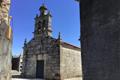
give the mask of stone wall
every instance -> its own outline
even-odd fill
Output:
[[[50,45],[52,46],[50,52],[49,50],[48,55],[46,59],[47,59],[46,62],[46,79],[51,79],[52,80],[58,78],[60,78],[60,48],[58,44],[54,44],[56,45]],[[55,43],[55,42],[54,41],[54,43]]]
[[[26,61],[25,66],[24,69],[25,67],[24,77],[29,78],[36,78],[36,55],[30,54],[26,56]]]
[[[81,44],[83,67],[83,72],[84,80],[119,80],[120,78],[120,0],[82,0],[80,1],[81,7]]]
[[[6,24],[9,24],[10,22],[9,18],[9,14],[10,4],[11,0],[0,0],[0,23],[1,25],[2,21],[5,21]]]
[[[81,60],[81,54],[80,50],[76,50],[66,47],[61,46],[60,57],[60,68],[61,78],[62,80],[65,79],[74,78],[78,77],[82,77],[82,73]]]
[[[12,42],[12,32],[9,22],[10,24],[10,18],[8,14],[10,6],[10,0],[0,0],[0,80],[10,80],[11,76],[11,71],[10,73],[11,69],[11,57],[12,59],[11,54],[11,52],[12,48],[11,50],[12,46],[11,48]]]
[[[10,70],[11,72],[11,57],[12,59],[11,54],[11,49],[12,51],[11,47],[12,43],[11,40],[13,40],[8,38],[9,32],[9,28],[11,27],[4,22],[3,21],[0,25],[0,80],[10,80],[11,74]]]
[[[46,38],[43,43],[45,43],[44,45],[40,43],[40,40],[32,40],[25,46],[24,47],[23,65],[23,69],[22,73],[23,77],[34,78],[36,78],[36,70],[37,60],[44,60],[44,77],[45,79],[49,79],[53,80],[56,76],[57,74],[60,75],[60,50],[59,45],[55,41],[50,39],[47,41],[46,42],[47,38]],[[44,47],[41,49],[39,48]],[[52,43],[51,45],[49,44]],[[45,51],[44,49],[45,47]],[[47,43],[48,42],[50,43]],[[48,48],[50,49],[47,49]]]

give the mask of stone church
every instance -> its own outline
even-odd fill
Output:
[[[23,55],[23,64],[22,73],[22,77],[27,78],[39,78],[47,80],[62,80],[71,78],[80,77],[82,76],[81,63],[81,53],[80,48],[73,45],[65,42],[61,40],[60,34],[59,34],[57,39],[53,38],[52,35],[52,29],[51,20],[52,16],[50,12],[48,10],[45,5],[43,5],[39,8],[40,14],[41,15],[36,15],[35,20],[35,26],[33,34],[35,35],[33,37],[28,43],[25,39],[23,50],[24,48]]]

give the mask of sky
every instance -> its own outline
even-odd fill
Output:
[[[56,38],[58,37],[58,33],[61,32],[61,36],[62,40],[71,44],[78,46],[80,46],[80,43],[78,39],[79,39],[80,35],[80,30],[79,7],[79,3],[74,0],[11,0],[11,4],[10,15],[11,17],[12,15],[11,26],[13,30],[13,49],[12,51],[13,55],[17,55],[21,54],[23,50],[23,46],[25,38],[26,38],[28,42],[33,36],[32,32],[34,31],[34,19],[36,15],[40,13],[39,11],[39,7],[44,3],[47,7],[50,12],[51,12],[52,16],[52,27],[53,33],[52,33],[54,38]]]

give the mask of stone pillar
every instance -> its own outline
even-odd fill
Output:
[[[8,15],[9,8],[10,4],[10,0],[0,0],[0,80],[10,80],[11,78],[11,52],[12,38],[12,31],[10,25],[10,17]]]
[[[120,0],[82,0],[80,1],[81,15],[81,44],[82,56],[83,74],[84,80],[120,80]]]

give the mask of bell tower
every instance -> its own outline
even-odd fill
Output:
[[[35,26],[34,33],[34,37],[43,37],[52,36],[51,22],[51,19],[52,17],[50,13],[44,4],[39,8],[40,14],[40,15],[37,14],[35,18]]]

